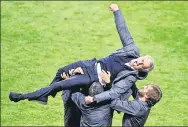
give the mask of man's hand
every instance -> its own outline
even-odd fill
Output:
[[[109,71],[107,71],[107,74],[103,69],[102,72],[100,74],[101,78],[104,82],[108,84],[109,82],[110,84],[110,77],[111,75]]]
[[[86,96],[85,98],[85,102],[86,104],[90,104],[90,103],[94,102],[93,97],[90,96]]]
[[[66,74],[64,71],[62,75],[61,73],[61,77],[65,80],[69,78],[71,76],[78,74],[84,74],[84,73],[81,67],[77,67],[79,68],[69,70],[69,73],[68,71],[69,74]],[[69,75],[70,75],[70,76],[69,77]]]
[[[84,74],[84,73],[81,67],[79,67],[73,70],[73,75],[78,74]]]
[[[78,68],[69,70],[69,75],[74,76],[72,75],[80,74],[84,74],[84,73],[81,67],[76,67]]]
[[[116,4],[111,4],[109,8],[111,9],[109,10],[114,12],[118,10],[119,10],[118,5]]]
[[[61,77],[65,80],[69,78],[69,75],[64,72],[63,73],[62,75],[61,73]]]

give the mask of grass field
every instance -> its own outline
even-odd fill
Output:
[[[149,54],[154,57],[156,66],[154,70],[145,80],[137,82],[138,87],[154,82],[161,86],[163,93],[163,97],[160,103],[153,107],[145,126],[188,126],[188,55],[187,51],[188,47],[188,2],[155,2],[150,1],[134,2],[123,1],[121,2],[106,2],[100,1],[94,2],[85,1],[79,2],[73,1],[69,2],[65,1],[58,1],[54,2],[50,1],[33,1],[27,2],[19,1],[3,1],[1,4],[1,126],[21,126],[26,125],[39,126],[63,126],[63,104],[60,93],[54,98],[50,97],[46,106],[33,102],[23,101],[19,103],[10,102],[8,98],[8,90],[19,92],[29,92],[41,87],[49,85],[59,67],[63,66],[78,60],[84,60],[94,58],[100,58],[108,55],[121,47],[121,43],[115,28],[113,14],[107,9],[111,3],[117,3],[121,9],[125,17],[130,31],[137,45],[140,47],[141,55]],[[121,126],[121,122],[123,113],[114,115],[113,124]]]

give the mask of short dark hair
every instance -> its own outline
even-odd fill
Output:
[[[92,96],[96,95],[100,93],[104,92],[104,89],[100,82],[93,82],[91,86],[89,88],[89,95]]]
[[[159,86],[153,83],[151,86],[152,86],[152,90],[151,88],[146,94],[148,98],[146,102],[147,102],[149,106],[153,106],[161,100],[162,96],[162,92]]]

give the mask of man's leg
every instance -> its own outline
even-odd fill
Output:
[[[88,94],[88,89],[89,85],[88,87],[84,87],[80,89],[81,88],[74,88],[70,90],[63,90],[62,99],[63,99],[64,107],[64,126],[67,127],[78,127],[80,126],[81,112],[74,102],[73,102],[71,98],[71,94],[75,92],[80,92],[87,96]]]
[[[72,102],[70,95],[71,95],[71,91],[74,91],[74,89],[69,89],[71,90],[63,90],[62,94],[62,98],[64,106],[64,126],[67,127],[77,127],[75,126],[79,127],[80,126],[80,122],[81,114],[79,110],[76,105]],[[57,82],[63,80],[61,76],[62,73],[63,75],[64,71],[67,75],[69,71],[69,70],[74,69],[78,67],[82,67],[83,66],[81,62],[82,61],[78,61],[78,62],[73,63],[69,65],[58,69],[57,73],[56,74],[56,75],[51,83],[51,84],[55,82]]]
[[[61,73],[62,75],[64,71],[67,75],[69,71],[69,70],[74,69],[78,67],[84,67],[83,62],[82,61],[78,61],[76,62],[75,62],[59,69],[58,68],[58,73],[57,71],[56,75],[50,85],[54,83],[54,82],[58,82],[63,80],[62,76],[61,78]],[[9,97],[11,101],[13,101],[17,102],[24,99],[27,99],[27,97],[25,97],[21,94],[16,93],[12,92],[9,92]],[[41,98],[43,100],[45,100],[46,99],[46,103],[47,102],[47,98]]]
[[[40,98],[45,98],[46,96],[46,98],[51,95],[51,96],[55,97],[56,93],[63,90],[70,89],[76,87],[81,87],[85,85],[86,86],[91,84],[92,83],[90,78],[87,72],[86,68],[83,68],[84,74],[82,75],[75,75],[65,80],[64,80],[57,82],[52,83],[50,86],[42,88],[34,92],[29,93],[25,94],[21,94],[24,96],[24,99],[33,100],[38,100]],[[14,101],[13,99],[12,101]]]
[[[78,89],[71,89],[71,91],[69,90],[64,90],[63,93],[62,97],[64,104],[64,126],[67,127],[79,127],[80,125],[81,112],[80,111],[77,107],[75,103],[74,103],[70,97],[72,92],[81,91]]]

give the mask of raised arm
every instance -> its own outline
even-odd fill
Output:
[[[118,4],[111,4],[110,6],[110,10],[113,11],[114,16],[115,20],[116,27],[122,43],[123,45],[124,48],[126,46],[134,43],[133,39],[127,27],[126,23],[122,14],[117,5]]]

